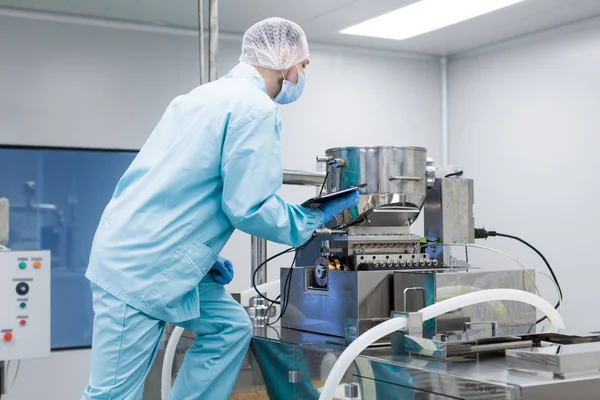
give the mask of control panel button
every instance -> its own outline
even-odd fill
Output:
[[[16,286],[16,290],[17,294],[22,295],[20,296],[26,295],[29,291],[29,285],[23,281]]]
[[[38,269],[39,268],[41,267],[41,262],[39,261],[35,261],[33,264],[34,268]]]
[[[8,342],[9,340],[10,342],[13,338],[13,336],[11,332],[5,332],[3,336],[3,339]]]
[[[25,320],[20,320],[20,324],[21,326],[25,326],[27,323],[27,321]]]
[[[25,269],[27,265],[25,262],[20,262],[19,264],[19,268],[21,269]]]
[[[26,304],[25,302],[21,302],[19,306],[23,309],[26,308]]]

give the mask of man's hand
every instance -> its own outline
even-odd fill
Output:
[[[234,272],[232,263],[228,260],[220,256],[219,256],[217,260],[209,272],[214,280],[218,283],[225,285],[229,284],[233,278]]]

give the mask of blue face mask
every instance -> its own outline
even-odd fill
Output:
[[[284,78],[281,91],[274,100],[277,104],[288,104],[294,102],[299,99],[303,92],[304,87],[305,83],[305,77],[303,73],[296,67],[298,71],[298,83],[294,84]]]

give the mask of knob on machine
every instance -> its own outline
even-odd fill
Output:
[[[330,262],[327,258],[323,257],[319,257],[315,264],[314,271],[314,275],[315,281],[319,287],[326,287],[328,282],[328,271],[330,267]]]

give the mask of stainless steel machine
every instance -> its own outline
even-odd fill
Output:
[[[345,375],[343,388],[335,398],[346,399],[521,399],[600,399],[600,336],[596,334],[537,333],[536,309],[528,305],[511,301],[499,301],[465,307],[423,323],[416,310],[458,295],[489,289],[504,288],[536,292],[535,271],[516,268],[493,272],[474,268],[459,256],[474,240],[474,184],[457,171],[437,172],[425,149],[417,147],[380,146],[330,149],[318,160],[328,165],[325,187],[329,193],[366,183],[360,194],[360,204],[339,217],[338,221],[318,231],[315,239],[298,253],[295,267],[281,269],[281,293],[285,310],[279,327],[258,330],[251,348],[264,377],[265,398],[316,399],[333,363],[346,346],[371,327],[398,315],[409,317],[408,328],[384,338],[359,356]],[[411,232],[411,226],[423,213],[424,236]]]
[[[524,279],[522,270],[493,271],[468,270],[468,266],[452,260],[448,252],[444,253],[444,247],[430,244],[445,242],[467,244],[474,242],[473,181],[456,175],[436,177],[436,170],[425,149],[417,147],[381,146],[376,147],[354,147],[330,149],[319,160],[328,164],[326,187],[329,193],[366,183],[366,187],[360,191],[360,202],[357,207],[342,214],[334,225],[319,231],[320,236],[298,254],[295,277],[288,280],[289,268],[281,269],[281,290],[288,305],[282,317],[282,326],[303,331],[343,337],[348,341],[380,322],[389,318],[392,311],[416,311],[437,301],[460,294],[490,288],[511,288],[533,291],[533,270]],[[530,306],[507,304],[472,307],[438,318],[430,324],[435,327],[435,334],[443,335],[448,340],[457,340],[476,331],[513,334],[528,332],[535,323],[536,313]],[[425,231],[424,238],[411,232],[411,226],[423,211]]]

